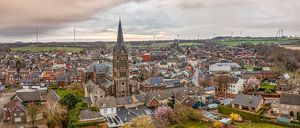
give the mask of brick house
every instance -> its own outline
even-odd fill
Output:
[[[4,105],[3,111],[4,119],[5,122],[14,123],[25,123],[27,120],[26,113],[26,109],[24,105],[17,101],[12,101],[8,102],[8,103]]]
[[[279,101],[280,105],[279,108],[279,114],[284,115],[290,115],[290,111],[291,113],[292,111],[295,116],[297,112],[300,112],[300,95],[294,94],[282,94]]]
[[[262,108],[264,104],[264,100],[262,96],[260,95],[247,95],[242,93],[238,93],[240,94],[237,94],[232,102],[232,108],[240,109],[241,110],[245,110],[253,112],[257,112]]]

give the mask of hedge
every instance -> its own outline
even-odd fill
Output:
[[[236,109],[222,105],[219,105],[218,108],[218,112],[223,114],[230,115],[231,113],[235,113],[240,115],[242,118],[253,121],[254,122],[259,122],[260,120],[260,115],[258,114],[247,112]]]
[[[218,108],[218,112],[223,114],[230,115],[232,113],[236,113],[238,114],[243,118],[247,120],[250,120],[254,122],[263,122],[270,123],[283,126],[296,127],[300,127],[300,124],[294,123],[296,122],[291,122],[290,124],[280,123],[269,117],[261,116],[262,111],[260,111],[257,113],[253,113],[240,110],[232,108],[227,106],[221,105],[219,105]]]
[[[70,127],[77,128],[88,126],[98,126],[99,123],[102,123],[100,122],[78,122],[76,123],[72,123],[72,126]]]

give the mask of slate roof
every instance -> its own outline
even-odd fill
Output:
[[[10,111],[10,112],[17,106],[18,106],[25,111],[26,111],[26,109],[24,105],[17,101],[12,101],[8,102],[8,103],[4,105],[4,108],[8,109],[5,111]]]
[[[101,118],[99,119],[104,119],[104,117],[98,112],[93,111],[89,110],[81,110],[79,115],[79,119],[82,120],[86,120],[97,119]]]
[[[295,105],[300,106],[300,95],[294,94],[282,94],[279,101],[280,101],[280,104],[282,104]]]
[[[112,84],[114,82],[105,78],[103,79],[102,79],[100,83],[101,85],[102,86],[106,88],[109,88]]]
[[[54,90],[50,90],[47,95],[46,98],[48,100],[50,100],[58,102],[61,98]]]
[[[31,91],[29,92],[16,92],[16,97],[22,101],[23,102],[27,102],[40,101],[42,100],[41,95],[42,94],[38,91]]]
[[[164,80],[163,77],[151,77],[153,78],[149,78],[149,79],[145,81],[148,83],[153,86],[158,86],[164,84]]]
[[[193,104],[194,106],[197,102],[197,100],[195,100],[195,99],[190,97],[186,97],[181,103],[182,104],[189,107],[193,107]]]
[[[245,106],[257,108],[259,104],[260,101],[264,99],[263,98],[261,95],[247,95],[242,93],[238,93],[240,94],[237,94],[232,102],[232,104],[237,104]]]
[[[95,103],[95,106],[101,108],[99,109],[103,108],[107,108],[116,107],[117,105],[116,98],[111,96],[107,96],[109,97],[105,97],[97,99]]]
[[[121,51],[127,52],[127,49],[125,44],[124,43],[123,35],[121,21],[119,21],[118,32],[117,38],[117,42],[113,49],[113,53],[121,53]]]
[[[103,64],[94,64],[96,63],[89,65],[86,71],[87,73],[91,73],[95,70],[96,70],[96,74],[104,74],[111,75],[112,73],[112,67],[111,65]]]

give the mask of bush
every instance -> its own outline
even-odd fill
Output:
[[[176,105],[174,111],[171,115],[171,118],[174,123],[178,124],[190,122],[200,122],[202,117],[202,116],[201,112],[198,111],[192,108],[181,105]]]
[[[213,127],[216,128],[222,128],[223,127],[223,123],[219,122],[221,121],[217,121],[213,123]]]
[[[94,106],[88,108],[92,111],[94,111],[99,112],[99,108],[98,108]]]
[[[218,108],[218,112],[221,113],[228,115],[232,114],[230,113],[235,113],[239,114],[242,118],[253,121],[254,122],[258,122],[260,121],[260,117],[259,113],[257,114],[258,113],[254,113],[243,111],[229,107],[223,105],[219,105]]]

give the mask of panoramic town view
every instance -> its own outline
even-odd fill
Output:
[[[24,1],[16,0],[0,0],[0,128],[300,128],[300,0],[295,0],[28,0]]]

